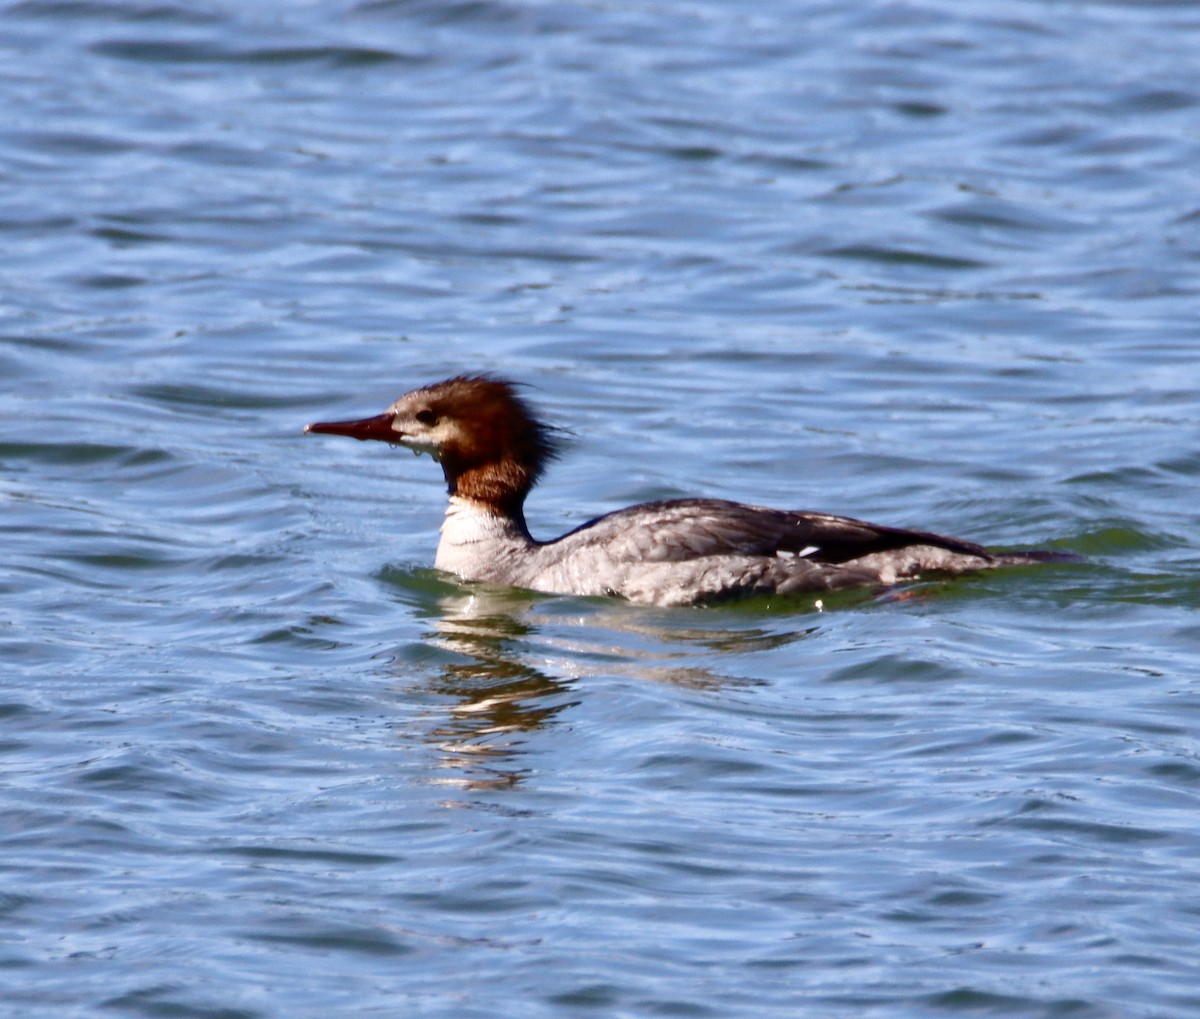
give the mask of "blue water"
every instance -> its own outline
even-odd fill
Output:
[[[558,3],[432,0],[278,3],[25,0],[0,7],[0,752],[0,1015],[18,1017],[797,1017],[1172,1017],[1200,1015],[1200,428],[1200,4],[1185,2]],[[700,493],[837,512],[1010,546],[1062,547],[1089,561],[918,586],[901,596],[677,611],[465,587],[431,569],[444,495],[435,465],[379,446],[301,435],[305,421],[377,412],[408,387],[475,369],[520,378],[571,447],[529,504],[530,526],[545,538],[633,500]]]

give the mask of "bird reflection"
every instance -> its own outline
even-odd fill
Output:
[[[731,686],[755,685],[760,681],[718,671],[709,662],[719,662],[734,654],[772,650],[805,638],[817,629],[810,614],[807,626],[766,629],[738,618],[731,627],[708,613],[687,616],[618,603],[549,598],[511,589],[429,583],[426,570],[397,577],[412,607],[432,622],[422,642],[442,660],[421,682],[421,693],[450,701],[442,705],[423,739],[438,749],[438,773],[431,781],[468,790],[493,790],[517,786],[531,774],[528,743],[533,733],[555,723],[561,714],[579,703],[578,680],[588,676],[628,676],[641,681],[663,682],[698,690],[716,691]]]
[[[453,700],[444,718],[426,736],[441,752],[440,767],[450,773],[436,780],[471,789],[493,789],[517,785],[529,772],[522,764],[525,735],[550,723],[560,713],[577,702],[571,699],[571,683],[523,661],[522,649],[535,630],[514,615],[510,599],[489,604],[487,599],[452,597],[441,599],[442,614],[425,640],[461,659],[444,664],[427,685],[428,691]]]

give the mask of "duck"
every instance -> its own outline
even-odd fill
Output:
[[[379,415],[353,420],[315,422],[304,432],[379,441],[431,456],[440,464],[449,493],[434,566],[461,579],[549,594],[622,598],[633,603],[665,607],[696,606],[752,596],[811,596],[855,588],[885,590],[933,576],[951,576],[990,569],[1075,560],[1072,554],[1048,550],[993,551],[975,542],[926,531],[899,528],[821,512],[777,509],[717,498],[693,497],[644,502],[598,516],[557,538],[543,542],[532,536],[523,513],[527,497],[562,450],[562,431],[544,422],[514,381],[489,374],[462,374],[409,391]]]

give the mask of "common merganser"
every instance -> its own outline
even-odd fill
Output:
[[[894,528],[822,513],[778,510],[718,499],[686,498],[643,503],[603,515],[550,542],[533,539],[522,512],[527,495],[560,450],[555,430],[540,420],[512,382],[487,375],[461,375],[408,392],[378,416],[357,420],[308,424],[304,431],[378,440],[431,454],[442,466],[450,495],[434,566],[463,578],[543,592],[587,596],[619,596],[633,602],[666,606],[701,604],[745,595],[817,593],[855,587],[886,587],[933,572],[955,574],[995,567],[1073,560],[1071,554],[1040,550],[993,552],[975,543],[938,534]]]

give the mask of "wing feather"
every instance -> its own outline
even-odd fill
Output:
[[[993,556],[977,544],[942,535],[877,525],[852,518],[822,513],[779,510],[714,499],[681,499],[639,504],[595,519],[549,544],[563,547],[563,551],[603,545],[612,559],[669,562],[716,555],[795,556],[816,563],[841,564],[869,555],[917,546],[930,546],[991,561]]]

